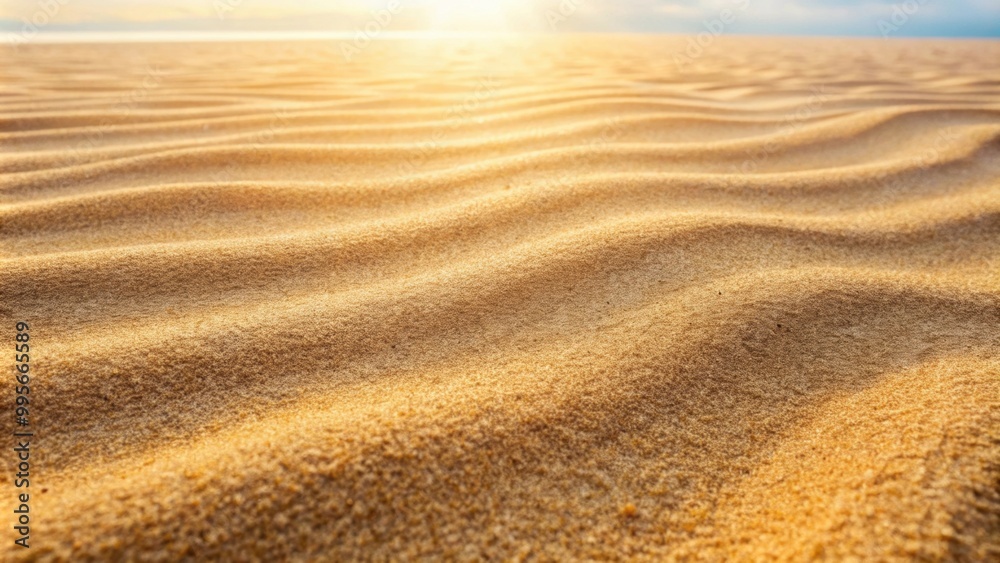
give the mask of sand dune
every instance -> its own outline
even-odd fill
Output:
[[[0,319],[11,343],[16,320],[31,324],[33,457],[31,550],[3,543],[4,560],[370,560],[425,559],[982,560],[1000,558],[1000,68],[999,42],[719,39],[683,66],[684,38],[569,37],[376,41],[348,64],[334,42],[21,46],[0,68]],[[14,457],[5,454],[4,504],[13,498]]]

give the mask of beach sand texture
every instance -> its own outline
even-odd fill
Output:
[[[374,41],[346,62],[340,42],[30,45],[4,53],[0,81],[0,333],[12,348],[16,320],[31,325],[32,525],[29,551],[4,541],[0,558],[50,560],[513,559],[876,560],[997,560],[1000,552],[1000,42],[716,38],[698,57],[683,60],[685,38],[621,36]],[[11,538],[14,456],[4,454],[3,530]],[[2,404],[13,405],[14,382],[5,378]],[[4,413],[0,429],[9,437],[16,423]]]

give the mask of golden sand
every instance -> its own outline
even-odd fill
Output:
[[[0,64],[0,333],[13,349],[15,321],[31,323],[32,548],[13,545],[14,454],[4,445],[0,558],[51,560],[513,559],[876,560],[996,560],[1000,555],[1000,66],[1000,42],[719,39],[681,65],[684,38],[601,37],[374,42],[347,63],[337,42],[23,46]],[[14,381],[4,380],[3,405],[13,405]],[[9,436],[15,423],[5,410],[1,429]]]

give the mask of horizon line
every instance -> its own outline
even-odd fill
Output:
[[[232,31],[224,30],[205,31],[195,30],[103,31],[98,30],[76,31],[50,31],[40,30],[26,39],[23,33],[0,31],[0,42],[10,44],[41,43],[128,43],[198,41],[234,41],[238,40],[259,41],[276,39],[305,41],[320,40],[354,39],[358,31],[274,30]],[[445,31],[409,30],[391,31],[386,30],[368,39],[374,40],[428,39],[529,36],[544,37],[599,35],[667,36],[674,37],[696,37],[698,33],[688,32],[620,31],[549,32]],[[1000,37],[989,35],[980,36],[930,35],[902,35],[887,37],[871,34],[815,34],[773,33],[769,34],[732,32],[724,35],[729,36],[770,38],[781,37],[808,39],[869,39],[894,41],[903,40],[974,40],[997,41]]]

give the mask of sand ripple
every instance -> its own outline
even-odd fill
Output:
[[[0,315],[9,336],[17,319],[32,323],[33,416],[38,431],[31,553],[4,545],[3,556],[51,560],[504,559],[933,559],[984,560],[1000,557],[1000,85],[1000,42],[718,39],[704,56],[679,69],[671,56],[685,48],[681,38],[599,38],[378,42],[348,65],[334,43],[21,47],[0,70]]]

